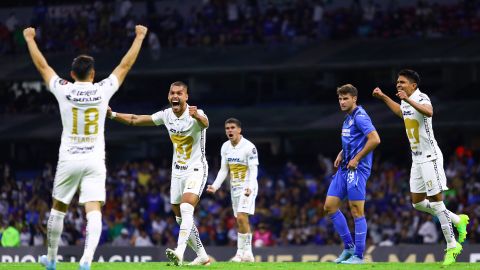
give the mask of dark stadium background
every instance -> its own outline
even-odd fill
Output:
[[[343,117],[337,102],[336,87],[349,82],[359,88],[359,103],[368,111],[383,141],[375,152],[374,168],[368,185],[366,210],[369,227],[368,244],[375,245],[423,244],[418,229],[432,218],[413,210],[410,203],[408,183],[411,160],[403,123],[381,102],[370,97],[372,91],[377,85],[394,98],[396,73],[403,68],[415,69],[422,77],[420,89],[430,95],[434,108],[433,124],[436,138],[443,153],[450,191],[446,192],[447,207],[454,212],[468,214],[470,218],[468,244],[480,242],[480,165],[479,161],[480,101],[480,1],[440,0],[436,1],[296,0],[194,1],[19,1],[0,2],[0,213],[3,229],[11,220],[22,234],[22,246],[45,246],[46,216],[51,203],[51,190],[61,132],[61,123],[56,100],[45,88],[28,55],[22,35],[23,28],[31,25],[42,31],[37,40],[49,63],[62,78],[69,79],[69,69],[72,59],[81,52],[95,56],[97,80],[107,76],[118,63],[131,42],[132,34],[131,25],[144,24],[157,39],[147,39],[134,67],[110,104],[115,111],[149,115],[166,107],[168,88],[173,81],[181,80],[189,85],[190,104],[203,108],[210,120],[206,150],[210,168],[209,182],[213,181],[219,166],[220,145],[226,140],[223,128],[224,119],[235,117],[242,121],[244,135],[257,145],[260,161],[259,190],[256,213],[251,220],[256,231],[261,227],[271,246],[319,246],[340,244],[330,221],[320,216],[332,169],[332,161],[340,149],[340,130]],[[169,170],[172,152],[171,145],[164,127],[133,128],[107,121],[105,132],[108,170],[107,196],[101,245],[109,245],[125,227],[132,242],[144,229],[154,246],[174,246],[178,229],[168,206]],[[196,218],[203,242],[208,246],[235,246],[235,231],[227,185],[218,196],[203,195]],[[74,202],[67,217],[63,238],[64,244],[81,246],[84,239],[83,210]],[[444,241],[437,223],[438,244]],[[147,185],[139,184],[138,177],[147,177]]]

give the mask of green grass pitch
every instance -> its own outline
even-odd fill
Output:
[[[441,263],[370,263],[362,265],[339,265],[331,263],[309,262],[305,262],[269,263],[265,262],[255,263],[241,263],[217,262],[213,263],[209,266],[183,266],[179,268],[174,266],[170,266],[166,263],[93,263],[91,270],[136,270],[187,269],[211,269],[240,270],[260,269],[303,270],[314,270],[353,269],[358,270],[362,269],[377,270],[426,270],[441,269],[464,270],[475,270],[480,269],[480,263],[457,263],[447,267],[442,267]],[[40,270],[44,268],[38,264],[30,263],[0,263],[0,270]],[[78,270],[78,264],[76,263],[59,263],[56,270]]]

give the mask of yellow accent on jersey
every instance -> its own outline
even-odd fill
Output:
[[[245,181],[246,176],[248,168],[248,166],[241,164],[229,164],[229,167],[232,180],[234,179],[237,180]]]
[[[415,142],[411,142],[416,144],[420,143],[419,128],[420,125],[418,121],[414,119],[405,118],[404,120],[407,133],[409,140],[415,140]]]
[[[72,108],[73,119],[73,123],[72,134],[77,135],[78,135],[78,127],[77,129],[78,123],[78,108]]]
[[[84,131],[85,135],[90,135],[99,133],[98,132],[98,125],[99,113],[97,108],[90,108],[86,110],[85,109],[84,119],[85,117],[85,122]],[[93,132],[90,132],[90,127],[93,126]],[[93,113],[93,119],[90,117]]]
[[[190,159],[192,151],[193,143],[193,137],[189,136],[175,135],[173,135],[170,137],[175,149],[175,153],[176,153],[178,159],[177,162],[181,164],[186,164],[186,161]]]

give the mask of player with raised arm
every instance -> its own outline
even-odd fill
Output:
[[[225,130],[228,140],[221,146],[221,167],[213,184],[207,186],[207,191],[213,194],[219,189],[230,171],[230,183],[232,204],[234,215],[237,220],[238,231],[237,248],[236,255],[230,260],[233,262],[254,262],[254,257],[252,251],[252,235],[249,222],[249,215],[253,215],[255,210],[255,199],[257,195],[258,189],[257,175],[258,171],[258,154],[255,145],[241,135],[241,123],[238,119],[230,118],[225,121]]]
[[[57,168],[54,181],[53,194],[53,203],[47,226],[48,254],[40,257],[40,262],[49,270],[56,269],[58,245],[63,228],[63,221],[69,205],[78,188],[80,190],[79,203],[84,205],[87,219],[86,236],[84,253],[80,261],[80,270],[89,270],[102,230],[101,207],[106,198],[105,184],[106,176],[104,126],[109,100],[118,89],[136,60],[147,32],[147,28],[138,24],[135,29],[136,36],[130,48],[119,64],[113,71],[109,77],[97,83],[93,83],[95,74],[94,59],[86,55],[80,55],[73,60],[71,73],[74,83],[61,79],[49,65],[35,43],[35,28],[26,28],[23,32],[32,61],[50,90],[57,100],[59,104],[63,128]]]
[[[123,124],[135,126],[146,126],[165,125],[173,145],[173,152],[171,186],[170,190],[172,209],[180,226],[180,230],[176,250],[166,249],[166,256],[177,266],[183,265],[183,258],[187,243],[198,255],[190,265],[210,265],[210,259],[201,242],[198,231],[195,225],[193,216],[195,207],[199,201],[207,180],[208,168],[205,153],[205,137],[209,122],[203,111],[187,104],[188,96],[188,88],[185,83],[177,81],[171,84],[168,97],[171,108],[149,115],[138,115],[113,112],[109,109],[107,116]]]
[[[370,175],[371,171],[373,156],[373,151],[380,143],[380,138],[369,116],[361,106],[357,106],[357,101],[358,91],[352,84],[347,84],[337,88],[338,98],[341,110],[347,113],[343,123],[341,136],[342,142],[342,148],[333,165],[339,169],[333,177],[328,190],[324,208],[324,213],[329,216],[333,223],[335,230],[340,236],[344,243],[344,249],[335,262],[345,264],[359,264],[364,263],[363,257],[365,248],[367,231],[367,224],[364,212],[364,208],[366,196],[366,182]],[[344,198],[348,198],[351,213],[354,219],[355,225],[355,239],[353,240],[345,217],[339,209]]]
[[[404,120],[407,136],[409,140],[412,153],[412,164],[410,178],[410,187],[412,198],[413,207],[418,210],[428,213],[435,216],[439,219],[441,225],[442,231],[447,243],[447,247],[443,265],[449,265],[455,262],[457,256],[462,252],[462,247],[461,243],[465,240],[467,233],[466,229],[470,218],[466,215],[457,215],[446,209],[445,205],[443,201],[442,191],[447,190],[446,181],[446,177],[443,166],[443,156],[434,136],[432,124],[433,108],[429,97],[424,93],[419,90],[420,77],[416,71],[406,69],[399,72],[396,85],[397,91],[396,96],[401,100],[400,104],[394,101],[389,97],[379,88],[375,88],[372,94],[375,97],[385,102],[388,107],[396,115]],[[459,234],[458,242],[456,241],[452,226],[452,222],[455,226]]]

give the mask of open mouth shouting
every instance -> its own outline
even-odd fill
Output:
[[[180,109],[181,105],[180,107],[180,100],[171,100],[171,103],[172,109],[176,110]]]

